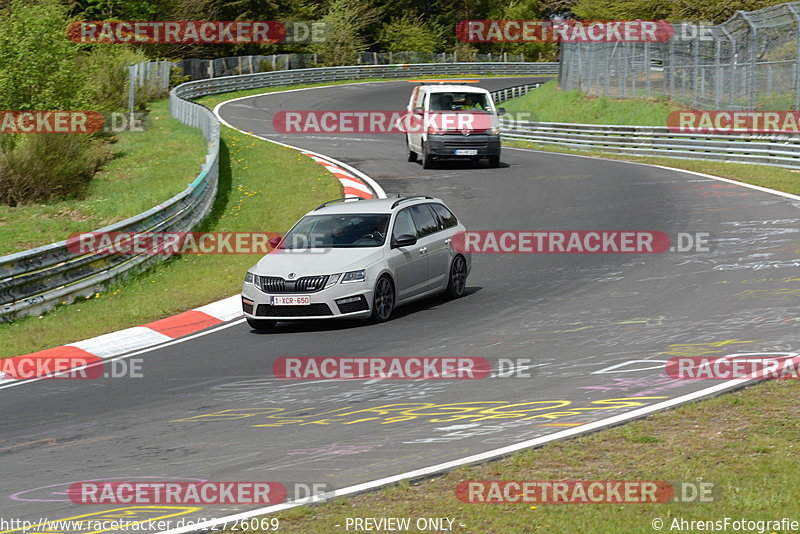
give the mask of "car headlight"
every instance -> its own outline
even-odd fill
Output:
[[[346,272],[341,279],[341,283],[347,283],[364,282],[366,279],[366,270],[358,270],[356,271]]]
[[[244,280],[244,284],[253,284],[254,282],[255,275],[247,270]]]
[[[499,135],[500,133],[500,128],[498,127],[492,127],[490,131],[492,135]]]
[[[342,273],[336,273],[338,274],[333,274],[329,276],[328,282],[326,284],[323,289],[327,289],[331,287],[337,283],[341,274]]]

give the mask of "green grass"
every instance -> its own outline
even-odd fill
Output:
[[[617,99],[606,97],[588,97],[576,90],[564,91],[558,88],[557,80],[552,80],[527,94],[508,101],[502,104],[512,116],[522,112],[534,113],[531,119],[546,122],[558,122],[592,124],[649,125],[666,126],[667,116],[672,112],[683,108],[664,99]]]
[[[800,385],[794,380],[772,382],[661,413],[616,428],[522,452],[497,461],[461,468],[428,481],[409,483],[349,498],[339,498],[320,505],[299,507],[275,514],[280,520],[281,533],[336,533],[344,531],[346,518],[383,517],[411,517],[413,522],[420,517],[453,518],[454,531],[469,533],[529,533],[564,534],[604,532],[618,534],[656,532],[651,527],[654,517],[665,520],[664,532],[678,532],[667,528],[675,517],[690,520],[712,520],[725,518],[761,520],[796,519],[800,465],[796,460],[800,420],[794,416],[800,397]],[[530,504],[467,504],[456,499],[455,488],[461,480],[660,480],[672,482],[700,480],[715,483],[720,492],[713,503],[611,504],[537,504],[533,510]]]
[[[155,320],[232,295],[240,291],[244,272],[260,258],[256,255],[193,255],[171,259],[144,273],[130,277],[104,292],[67,306],[62,306],[40,317],[30,316],[10,324],[0,324],[0,337],[3,341],[1,357],[19,355],[83,339]],[[211,231],[285,232],[300,216],[323,201],[342,196],[340,183],[320,165],[292,150],[244,135],[223,126],[220,159],[220,186],[213,213],[201,229]],[[194,158],[199,167],[199,158]]]
[[[72,233],[91,231],[143,212],[177,194],[195,179],[206,152],[206,142],[199,130],[181,124],[169,115],[169,103],[166,99],[150,103],[149,128],[143,132],[128,132],[120,134],[112,149],[116,155],[91,181],[87,193],[83,198],[44,204],[34,204],[11,207],[0,205],[0,256],[65,239]]]

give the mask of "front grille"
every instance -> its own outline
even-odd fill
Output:
[[[338,300],[336,303],[339,310],[342,314],[369,310],[368,305],[366,300],[363,295],[359,295],[359,300],[345,303],[341,305]],[[341,300],[348,300],[346,299],[338,299]]]
[[[285,291],[285,279],[278,277],[268,277],[262,276],[259,277],[260,285],[261,290],[268,293],[280,293]]]
[[[285,280],[279,277],[269,277],[263,276],[259,277],[259,287],[263,292],[270,293],[290,293],[294,292],[305,293],[310,293],[318,291],[324,288],[329,279],[329,275],[312,276],[302,277],[295,281],[289,280]]]
[[[444,146],[450,148],[481,148],[486,147],[486,141],[460,141],[456,142],[452,141],[444,141]]]
[[[264,304],[258,304],[256,311],[256,316],[281,317],[298,317],[321,316],[328,316],[333,315],[328,305],[323,303],[317,303],[304,306],[276,306]]]

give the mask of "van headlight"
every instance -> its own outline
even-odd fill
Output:
[[[341,284],[349,283],[364,282],[366,279],[366,270],[356,270],[358,271],[345,272],[341,280]]]
[[[498,127],[493,127],[492,129],[491,127],[490,133],[493,135],[500,135],[500,128]]]

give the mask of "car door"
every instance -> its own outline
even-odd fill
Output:
[[[425,247],[428,258],[428,285],[427,290],[440,289],[446,286],[451,254],[451,239],[448,235],[443,223],[433,211],[431,204],[418,204],[411,208],[414,221],[420,235],[418,243]]]
[[[394,273],[396,294],[398,301],[417,295],[425,291],[428,284],[428,261],[424,247],[419,244],[403,247],[399,247],[395,245],[396,238],[404,234],[411,235],[418,238],[418,232],[411,214],[410,208],[405,208],[396,215],[391,235],[388,259],[389,265]]]

